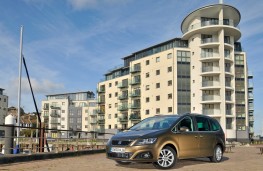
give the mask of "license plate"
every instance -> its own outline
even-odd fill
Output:
[[[112,147],[111,150],[111,152],[120,153],[125,153],[125,148]]]

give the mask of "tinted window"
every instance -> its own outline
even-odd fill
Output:
[[[210,119],[211,129],[213,131],[219,131],[220,130],[220,126],[218,122],[214,120]]]
[[[207,118],[203,117],[201,117],[197,116],[196,119],[198,130],[199,131],[210,131],[210,129],[209,120]]]
[[[189,117],[184,118],[181,122],[180,120],[180,123],[178,125],[178,130],[180,130],[180,128],[185,127],[186,127],[190,130],[188,131],[193,131],[193,123],[191,118]]]

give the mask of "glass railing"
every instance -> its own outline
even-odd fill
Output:
[[[212,43],[218,43],[219,42],[217,38],[203,38],[205,39],[201,39],[201,44]]]
[[[216,58],[214,57],[220,57],[219,54],[220,53],[201,53],[201,58],[214,58],[212,57]]]
[[[204,107],[202,113],[205,115],[220,115],[221,114],[220,109],[204,109]]]
[[[219,67],[214,67],[208,66],[206,67],[202,67],[202,72],[212,72],[219,71]]]
[[[217,81],[203,81],[202,83],[202,87],[209,87],[214,86],[218,86],[221,84]]]
[[[223,20],[218,20],[216,21],[205,21],[191,25],[186,29],[182,31],[183,33],[184,34],[192,30],[193,30],[204,27],[208,26],[219,25],[231,26],[236,28],[239,29],[239,26],[235,26],[233,20],[230,20],[227,22]]]
[[[204,95],[203,97],[202,95],[202,100],[205,101],[211,101],[216,100],[220,100],[220,96],[218,95]]]

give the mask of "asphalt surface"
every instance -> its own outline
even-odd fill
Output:
[[[0,171],[106,171],[121,171],[144,170],[158,170],[151,164],[142,164],[134,163],[126,166],[122,166],[113,161],[106,158],[104,153],[96,154],[86,155],[78,157],[73,157],[54,159],[37,161],[33,161],[24,163],[4,164],[0,165]],[[204,158],[193,159],[183,160],[179,160],[176,166],[169,170],[192,171],[251,171],[263,171],[263,155],[260,154],[260,150],[255,147],[236,147],[232,149],[232,151],[224,154],[223,162],[219,163],[211,163],[208,159]]]

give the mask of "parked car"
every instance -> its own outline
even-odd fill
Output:
[[[157,169],[170,169],[176,165],[177,159],[181,159],[201,157],[208,157],[213,162],[221,162],[225,148],[225,135],[220,125],[216,119],[204,115],[194,114],[184,114],[182,115],[165,115],[150,117],[143,120],[129,129],[125,131],[116,134],[107,142],[106,151],[107,158],[115,160],[118,164],[125,165],[129,164],[132,162],[151,162]]]

